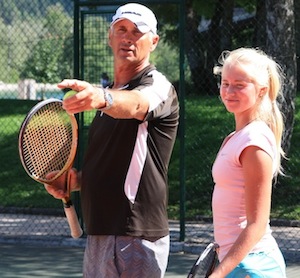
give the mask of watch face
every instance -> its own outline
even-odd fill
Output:
[[[112,96],[108,91],[104,90],[104,96],[106,103],[106,108],[110,108],[111,105],[112,107],[113,102],[113,98]]]
[[[110,105],[114,104],[113,103],[113,98],[111,94],[107,92],[106,96],[107,100],[107,101],[109,104]]]

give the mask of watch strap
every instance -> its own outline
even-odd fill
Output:
[[[113,103],[113,98],[110,92],[104,88],[100,88],[102,89],[105,102],[105,106],[99,109],[100,111],[101,109],[101,111],[110,109]]]

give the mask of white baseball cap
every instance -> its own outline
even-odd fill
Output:
[[[154,14],[150,9],[143,5],[135,3],[130,3],[119,7],[116,11],[115,15],[112,18],[111,26],[118,21],[122,19],[127,19],[134,23],[137,27],[142,33],[146,33],[150,31],[154,33],[155,35],[157,32],[157,22],[156,18]]]

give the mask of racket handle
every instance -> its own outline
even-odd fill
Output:
[[[71,200],[69,200],[63,199],[62,202],[63,200],[64,209],[66,217],[67,218],[71,233],[71,236],[74,238],[79,238],[83,233],[83,232],[78,220],[77,214]]]

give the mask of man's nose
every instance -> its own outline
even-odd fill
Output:
[[[133,40],[132,36],[134,36],[129,32],[128,31],[126,32],[122,35],[122,39],[127,42],[132,42]]]

